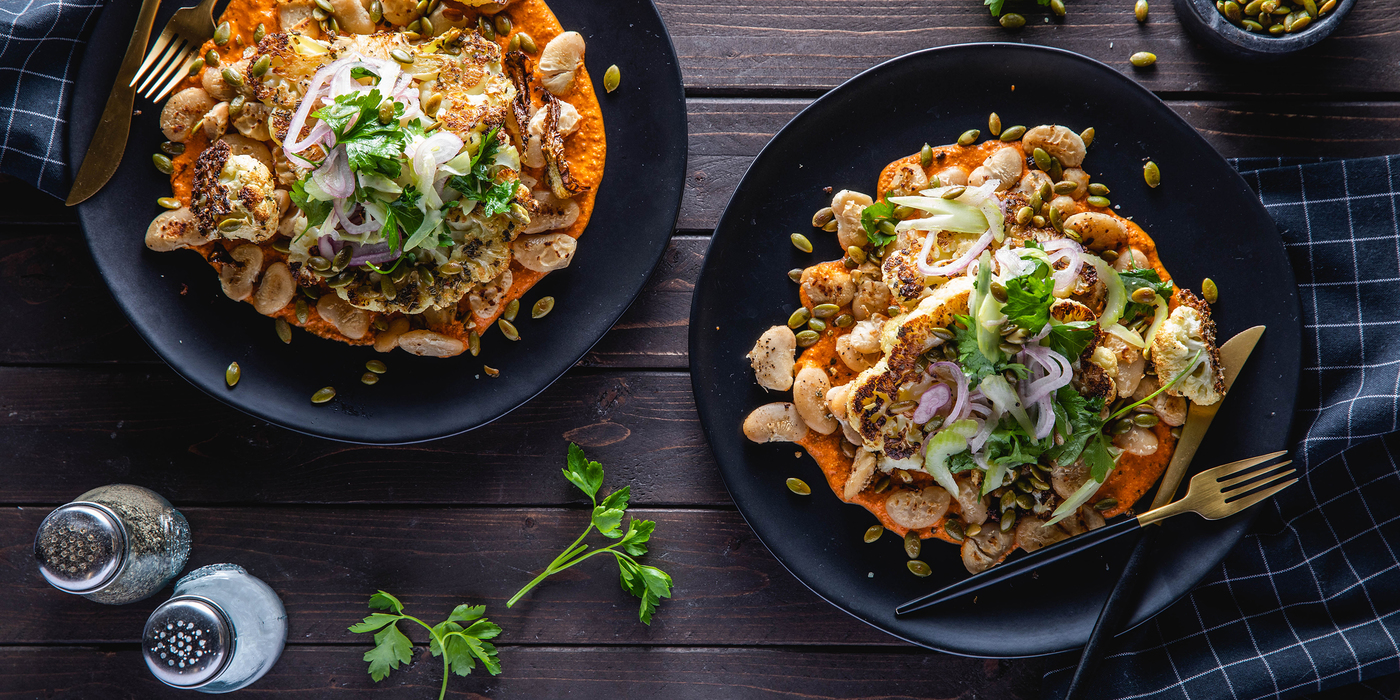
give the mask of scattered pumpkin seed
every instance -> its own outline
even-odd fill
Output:
[[[489,41],[496,41],[496,34],[494,28],[484,15],[481,15],[478,20],[478,30],[481,35]]]
[[[918,577],[926,577],[932,574],[932,568],[926,563],[920,560],[911,560],[907,563],[907,567],[911,573]]]
[[[285,344],[290,344],[292,337],[292,333],[290,325],[284,318],[277,318],[274,322],[275,331],[279,339]]]
[[[805,307],[800,307],[792,313],[787,321],[787,325],[794,330],[803,326],[812,318],[810,311]]]
[[[1144,287],[1134,290],[1130,296],[1131,300],[1135,303],[1147,305],[1152,304],[1156,301],[1157,294],[1154,289]]]
[[[921,149],[920,154],[920,162],[922,167],[927,168],[932,165],[933,157],[933,148],[926,142]]]
[[[799,233],[791,233],[790,238],[793,245],[799,250],[805,253],[810,253],[814,250],[812,244],[808,238]]]
[[[834,316],[840,311],[840,307],[835,304],[826,303],[815,306],[812,310],[812,315],[818,318],[829,318]]]
[[[230,39],[231,35],[231,25],[227,22],[222,22],[216,29],[212,38],[215,45],[220,46],[226,45]]]
[[[219,56],[214,49],[209,49],[204,56],[204,60],[207,65],[212,68],[218,68],[220,65],[220,61]]]
[[[173,174],[174,168],[171,158],[162,153],[156,153],[151,156],[157,170],[167,175]]]
[[[965,529],[963,523],[959,520],[948,519],[943,525],[944,533],[956,542],[962,542],[965,538]]]
[[[835,233],[838,229],[838,224],[834,219],[821,227],[824,232]]]
[[[241,380],[241,367],[237,361],[230,363],[226,369],[225,376],[225,380],[228,387],[232,388]]]
[[[834,319],[832,323],[839,328],[844,328],[851,327],[855,322],[854,317],[850,314],[841,314]]]
[[[1099,253],[1100,257],[1107,262],[1111,264],[1119,258],[1119,254],[1115,251],[1111,250],[1106,250]]]
[[[1023,493],[1016,497],[1016,501],[1017,505],[1020,509],[1029,511],[1034,507],[1035,503],[1034,499],[1030,495]]]
[[[1058,231],[1063,231],[1063,225],[1061,209],[1057,208],[1049,208],[1049,221],[1052,227]]]
[[[980,130],[976,129],[970,129],[961,134],[957,140],[958,145],[965,147],[970,146],[976,142],[980,136]]]
[[[1014,13],[1006,13],[1001,16],[999,23],[1003,28],[1010,29],[1017,29],[1023,27],[1026,22],[1026,18],[1020,14]]]
[[[535,42],[531,35],[525,32],[520,32],[518,35],[520,39],[520,50],[528,54],[533,54],[537,52],[537,47]]]
[[[1017,224],[1024,225],[1031,221],[1035,211],[1030,206],[1023,206],[1017,211],[1016,218]]]
[[[1037,168],[1042,171],[1048,171],[1051,166],[1051,157],[1046,151],[1039,147],[1035,147],[1032,152],[1032,158]]]
[[[1327,0],[1319,9],[1320,15],[1329,13],[1336,7],[1337,0]]]
[[[939,195],[941,198],[949,200],[955,199],[964,194],[966,190],[966,186],[955,186],[946,190]]]
[[[1232,22],[1238,23],[1242,18],[1242,9],[1240,5],[1232,0],[1228,0],[1224,3],[1222,11],[1225,16]]]
[[[1009,509],[1002,512],[999,528],[1002,532],[1008,532],[1014,527],[1016,520],[1016,513],[1014,509]]]
[[[1156,188],[1160,185],[1161,179],[1159,166],[1154,161],[1148,161],[1144,166],[1143,172],[1146,184],[1151,188]]]
[[[1060,195],[1067,195],[1075,192],[1078,188],[1078,184],[1072,181],[1061,181],[1053,184],[1052,189],[1055,194]]]
[[[1141,68],[1149,67],[1156,63],[1157,57],[1152,52],[1138,52],[1131,55],[1129,60],[1134,67]]]
[[[825,207],[815,212],[812,218],[812,227],[819,228],[834,220],[834,210],[830,207]]]
[[[1117,501],[1113,498],[1105,498],[1096,502],[1093,507],[1101,512],[1110,510],[1117,506]]]
[[[410,65],[414,63],[414,57],[406,51],[397,48],[390,51],[391,57],[398,62],[405,65]]]
[[[360,381],[366,385],[373,385],[378,383],[379,379],[379,375],[372,372],[367,372],[361,375]]]
[[[1026,127],[1022,125],[1015,125],[1005,129],[1000,136],[1000,140],[1004,142],[1013,142],[1022,138],[1026,132]]]
[[[352,256],[351,248],[346,246],[336,253],[331,262],[332,269],[337,272],[344,270],[348,266],[349,261]],[[395,279],[396,284],[400,283],[402,279]],[[407,268],[400,269],[407,271]]]
[[[271,61],[271,56],[269,53],[268,55],[264,55],[255,62],[251,69],[252,76],[261,77],[269,70]]]
[[[253,36],[254,43],[260,43],[267,33],[265,24],[259,23],[255,29]]]
[[[302,297],[297,297],[295,301],[295,316],[300,324],[304,324],[307,322],[309,315],[309,307],[306,299]]]
[[[1301,31],[1312,23],[1312,17],[1306,14],[1296,15],[1291,25],[1286,25],[1284,30],[1290,33],[1295,33]]]
[[[864,249],[859,246],[854,245],[847,247],[847,256],[859,263],[863,263],[867,260],[867,255]]]
[[[509,35],[513,27],[513,22],[507,14],[500,13],[496,15],[494,22],[495,28],[498,35]]]
[[[917,559],[921,551],[921,540],[914,532],[910,531],[904,536],[903,543],[904,550],[910,559]]]
[[[503,312],[502,317],[508,321],[513,322],[518,314],[520,306],[520,303],[518,299],[514,299],[507,303]]]
[[[1046,224],[1045,218],[1040,215],[1035,215],[1032,219],[1032,226],[1038,228],[1043,228]]]
[[[975,523],[966,525],[965,532],[967,537],[976,537],[982,530],[982,525]]]
[[[531,315],[532,319],[539,319],[544,317],[550,313],[554,307],[555,301],[554,296],[546,296],[541,298],[532,306]]]
[[[872,492],[879,494],[887,491],[890,487],[892,482],[889,476],[881,476],[876,482]]]
[[[236,70],[231,67],[226,67],[222,69],[221,74],[226,83],[236,88],[242,87],[244,83],[243,76]]]
[[[819,333],[826,331],[827,326],[826,322],[821,319],[814,318],[808,321],[808,328]]]
[[[1244,20],[1241,24],[1244,29],[1249,32],[1261,32],[1265,29],[1261,23],[1251,20]]]
[[[1160,422],[1160,418],[1156,415],[1152,413],[1140,413],[1133,416],[1132,421],[1134,425],[1145,428],[1149,428],[1155,426]]]
[[[1215,304],[1218,300],[1218,289],[1216,283],[1210,278],[1204,278],[1202,285],[1202,295],[1206,302],[1210,304]]]
[[[1121,435],[1125,434],[1131,430],[1133,426],[1132,420],[1129,418],[1125,418],[1117,421],[1112,428],[1112,433],[1115,435]]]
[[[796,283],[800,283],[803,271],[801,268],[795,268],[790,270],[787,274],[790,280]]]
[[[1272,35],[1276,36],[1285,33],[1285,28],[1283,24],[1274,24],[1268,27],[1268,32]]]
[[[1089,127],[1079,134],[1087,149],[1092,144],[1096,133],[1094,127]]]
[[[434,32],[434,28],[429,17],[424,16],[419,20],[421,33],[426,36],[431,36]]]
[[[182,204],[179,200],[173,197],[162,197],[157,199],[157,202],[161,207],[172,210],[181,208]]]
[[[1086,202],[1090,205],[1095,207],[1106,208],[1110,207],[1112,201],[1107,198],[1100,196],[1090,196],[1086,198]]]
[[[988,125],[989,127],[989,133],[994,136],[1000,135],[1002,128],[1002,123],[998,113],[992,112],[989,117]]]
[[[196,58],[191,64],[188,70],[188,75],[192,77],[199,74],[203,69],[206,63],[204,58]]]
[[[883,535],[884,527],[878,523],[869,527],[865,532],[863,536],[863,541],[868,544],[876,541]]]
[[[316,391],[311,398],[312,403],[317,404],[323,404],[333,399],[336,395],[336,390],[332,387],[328,386]]]
[[[481,347],[480,335],[474,330],[468,332],[468,348],[471,355],[475,357],[479,355]]]
[[[1007,490],[1000,498],[998,505],[999,505],[999,510],[1005,511],[1009,509],[1014,509],[1015,503],[1015,498],[1016,494],[1012,490]]]
[[[1030,479],[1033,488],[1037,491],[1045,491],[1050,488],[1049,484],[1038,476],[1032,475]]]
[[[820,334],[809,329],[797,333],[796,336],[797,343],[799,347],[809,347],[820,340]]]
[[[383,12],[382,3],[378,0],[376,0],[370,4],[369,12],[370,18],[374,24],[379,24],[383,18]]]
[[[1149,5],[1147,0],[1137,0],[1134,10],[1134,14],[1137,22],[1144,23],[1147,21],[1149,13]]]
[[[1101,183],[1090,183],[1087,188],[1087,190],[1090,195],[1103,196],[1110,194],[1110,189],[1105,185]]]
[[[246,103],[246,98],[242,95],[237,95],[229,103],[228,107],[229,119],[236,119],[241,113]]]
[[[811,494],[811,489],[803,480],[796,478],[787,478],[786,483],[789,490],[798,495],[806,496]]]
[[[518,341],[520,338],[518,331],[512,323],[504,318],[499,318],[497,324],[503,335],[509,340],[514,341]]]
[[[376,359],[368,360],[365,365],[366,369],[375,374],[383,374],[388,371],[385,363]]]
[[[616,90],[620,84],[620,70],[618,66],[614,64],[607,69],[604,76],[604,85],[606,92],[610,93]]]

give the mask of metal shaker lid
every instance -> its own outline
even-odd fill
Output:
[[[143,632],[142,651],[147,665],[156,678],[167,685],[180,688],[196,688],[214,680],[224,670],[234,653],[235,635],[230,621],[220,606],[208,599],[199,596],[185,595],[171,598],[156,608],[148,619]]]
[[[97,592],[116,578],[125,563],[127,544],[127,532],[121,520],[113,511],[100,504],[80,501],[64,505],[50,513],[40,525],[34,544],[34,553],[42,575],[54,587],[69,593],[86,594]]]

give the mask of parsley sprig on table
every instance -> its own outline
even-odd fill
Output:
[[[599,501],[596,496],[603,483],[604,473],[601,463],[588,460],[580,446],[570,443],[566,469],[562,470],[565,477],[587,495],[594,505],[590,523],[583,533],[536,577],[506,603],[509,608],[547,577],[601,554],[611,554],[618,563],[622,588],[640,599],[639,619],[648,626],[660,599],[671,597],[672,578],[661,569],[640,564],[634,559],[648,552],[646,545],[655,527],[655,522],[631,518],[623,530],[622,523],[630,498],[630,487],[620,488]],[[593,551],[583,541],[595,528],[605,537],[619,541]]]
[[[984,0],[984,5],[988,6],[993,17],[994,16],[999,16],[1002,12],[1005,0]],[[1037,3],[1042,6],[1046,6],[1050,5],[1050,0],[1036,0]]]
[[[444,622],[431,626],[414,616],[405,614],[403,604],[394,596],[381,590],[371,596],[368,604],[371,609],[390,611],[371,614],[361,622],[348,628],[353,633],[374,633],[375,647],[362,657],[369,663],[369,673],[375,682],[381,681],[400,666],[412,660],[412,641],[397,628],[398,621],[408,620],[426,628],[431,638],[429,649],[432,655],[443,659],[443,677],[439,700],[445,697],[448,679],[452,673],[462,676],[470,675],[479,660],[491,675],[499,675],[501,670],[495,646],[486,641],[500,635],[501,628],[483,617],[485,606],[458,605]]]

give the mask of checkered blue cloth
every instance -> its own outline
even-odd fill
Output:
[[[0,140],[0,172],[20,179],[51,195],[66,198],[69,183],[66,147],[66,119],[82,45],[101,6],[101,0],[0,0],[0,124],[4,127]]]
[[[1296,698],[1348,685],[1328,698],[1393,698],[1395,678],[1376,680],[1400,670],[1400,429],[1400,178],[1399,157],[1299,162],[1252,159],[1235,164],[1279,225],[1299,285],[1304,321],[1303,371],[1293,446],[1302,481],[1267,503],[1251,531],[1217,570],[1174,607],[1119,639],[1088,687],[1087,698],[1189,700]],[[1059,657],[1045,677],[1044,696],[1062,698],[1078,654]]]

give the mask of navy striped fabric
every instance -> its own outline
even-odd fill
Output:
[[[1263,506],[1265,512],[1223,564],[1174,607],[1119,639],[1096,676],[1087,697],[1117,700],[1297,698],[1326,691],[1327,698],[1392,698],[1396,679],[1380,677],[1400,671],[1400,438],[1400,245],[1400,157],[1367,159],[1295,162],[1253,159],[1236,164],[1280,227],[1298,281],[1304,319],[1304,356],[1294,450],[1302,481]],[[1076,654],[1058,657],[1045,677],[1045,697],[1061,698],[1078,659]]]
[[[0,172],[25,181],[54,196],[66,197],[69,183],[66,161],[66,119],[81,49],[101,5],[100,0],[0,0],[0,123],[3,127],[3,136],[0,140]]]

